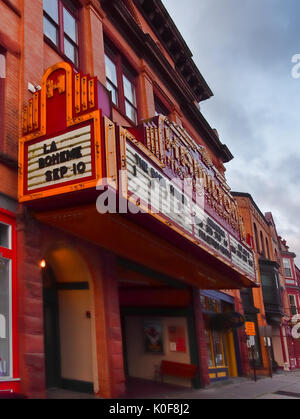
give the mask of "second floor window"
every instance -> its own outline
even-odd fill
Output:
[[[292,274],[291,264],[289,259],[283,259],[284,272],[286,277],[291,278],[293,277]]]
[[[120,54],[114,52],[110,49],[106,48],[105,58],[106,74],[106,86],[109,91],[111,91],[113,104],[135,124],[138,123],[137,100],[136,95],[136,90],[135,77],[132,72],[126,64]]]
[[[297,315],[298,313],[298,311],[296,301],[296,296],[294,295],[289,295],[289,301],[291,310],[291,314],[293,315]]]
[[[161,115],[168,116],[170,112],[169,111],[162,103],[159,99],[155,97],[155,116]]]
[[[59,51],[69,59],[73,63],[78,67],[78,24],[77,11],[73,4],[68,0],[43,0],[44,20],[44,34],[48,40],[57,47]]]

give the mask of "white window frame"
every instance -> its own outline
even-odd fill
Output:
[[[291,263],[290,259],[286,258],[283,258],[283,263],[284,273],[286,278],[293,278],[293,272]],[[286,273],[286,269],[289,269],[291,273],[291,276],[288,276]],[[285,266],[285,262],[287,262],[289,266]]]
[[[295,307],[297,311],[298,312],[294,314],[292,313],[290,314],[295,315],[299,314],[299,310],[298,308],[296,295],[292,294],[288,294],[289,300],[289,302],[290,308]],[[291,304],[290,297],[293,297],[294,305]]]
[[[0,221],[0,225],[3,225],[8,227],[8,247],[1,246],[1,243],[0,245],[0,249],[1,247],[5,249],[12,250],[12,227],[11,225],[4,222]]]
[[[9,283],[8,295],[9,301],[9,322],[8,326],[9,334],[9,375],[1,377],[0,378],[0,382],[5,382],[14,380],[13,379],[13,367],[14,363],[13,354],[13,338],[12,311],[12,260],[7,258],[2,258],[6,261],[8,261],[9,267],[9,279],[8,277]]]

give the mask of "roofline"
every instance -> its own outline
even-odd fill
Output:
[[[200,102],[213,96],[213,93],[198,68],[193,59],[192,60],[193,55],[177,27],[161,0],[134,0],[135,4],[151,27],[161,43],[174,61],[177,70],[185,80],[184,73],[189,72],[189,79],[188,83],[192,89],[196,98]],[[192,80],[194,81],[193,86],[192,85]]]
[[[298,256],[293,252],[281,250],[280,252],[282,256],[283,255],[288,256],[294,259],[295,258]]]
[[[119,30],[126,36],[128,43],[132,42],[137,53],[143,53],[146,58],[155,65],[165,83],[169,85],[169,89],[173,90],[174,96],[179,103],[182,111],[206,142],[208,147],[211,147],[220,159],[226,164],[234,158],[226,145],[221,143],[221,141],[202,114],[200,110],[195,104],[195,96],[192,89],[184,79],[178,70],[173,68],[165,56],[149,34],[145,34],[129,11],[121,1],[103,0],[102,6],[109,19],[119,26]],[[162,2],[159,0],[150,0],[157,1]]]
[[[234,196],[244,197],[249,198],[251,202],[254,207],[258,212],[262,218],[266,223],[268,225],[270,225],[270,223],[266,218],[265,216],[261,211],[255,202],[253,198],[250,193],[241,192],[231,191],[230,193]]]

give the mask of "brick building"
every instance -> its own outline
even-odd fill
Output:
[[[274,235],[276,228],[274,223],[274,232],[270,226],[271,215],[270,213],[268,219],[260,210],[249,193],[232,192],[233,196],[237,199],[238,204],[245,228],[248,242],[253,248],[256,255],[256,262],[259,274],[260,288],[256,289],[247,289],[241,291],[245,316],[247,320],[256,322],[257,327],[256,348],[255,353],[256,365],[261,374],[269,374],[270,370],[270,360],[271,358],[272,368],[277,368],[278,360],[283,361],[283,356],[282,323],[284,318],[283,297],[281,290],[281,285],[283,281],[280,269],[280,256],[273,245],[277,243]],[[267,344],[271,342],[271,347],[269,350]]]
[[[92,392],[103,397],[117,397],[125,393],[132,379],[155,380],[161,360],[198,366],[192,381],[184,377],[168,377],[168,382],[197,387],[207,385],[210,380],[248,374],[249,366],[244,330],[232,327],[221,332],[211,328],[211,318],[220,313],[244,314],[238,289],[257,286],[253,252],[244,240],[244,230],[235,199],[231,195],[225,177],[225,166],[233,157],[200,112],[198,103],[212,96],[212,92],[194,63],[189,49],[160,1],[36,0],[1,0],[0,9],[3,23],[0,29],[0,144],[0,189],[0,249],[5,293],[1,294],[0,333],[0,390],[20,391],[30,397],[44,397],[48,387],[62,387]],[[105,211],[107,203],[113,202],[110,211]],[[193,182],[184,189],[186,179]]]
[[[299,270],[295,264],[294,260],[296,256],[290,249],[286,241],[279,236],[278,238],[280,255],[284,281],[285,297],[285,309],[287,316],[285,327],[285,334],[287,343],[285,347],[285,368],[288,370],[293,370],[296,368],[300,368],[300,347],[299,340],[294,338],[292,334],[292,329],[298,322],[297,316],[300,312],[300,304]]]

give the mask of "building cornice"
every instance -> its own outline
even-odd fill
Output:
[[[200,135],[203,135],[205,141],[221,159],[225,163],[231,161],[233,157],[226,145],[222,144],[219,138],[210,126],[195,104],[196,97],[190,87],[180,75],[176,69],[174,69],[150,35],[143,32],[129,11],[121,1],[102,0],[101,4],[108,18],[121,33],[138,55],[150,64],[158,73],[169,90],[173,92],[182,110],[190,121],[194,124]]]
[[[296,254],[292,252],[286,251],[282,251],[280,252],[283,257],[294,258],[292,259],[296,258]]]
[[[248,198],[250,201],[252,205],[259,214],[263,221],[268,225],[270,225],[270,223],[266,218],[257,205],[251,195],[251,194],[243,192],[241,192],[231,191],[231,195],[232,195],[235,197],[239,197]]]
[[[187,82],[195,95],[198,102],[205,100],[213,96],[213,92],[211,90],[192,59],[193,55],[166,9],[160,0],[134,0],[135,4],[143,15],[145,19],[159,39],[165,49],[173,60],[177,70]]]

